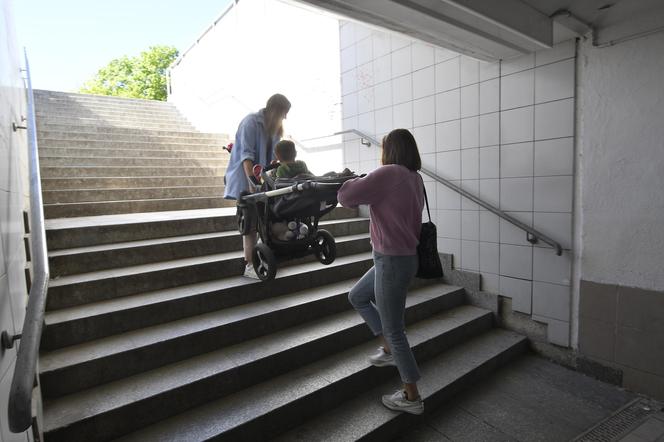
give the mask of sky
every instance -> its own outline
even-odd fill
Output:
[[[172,0],[10,0],[15,20],[16,33],[19,45],[26,48],[31,70],[33,88],[61,91],[76,91],[101,68],[112,60],[126,55],[132,57],[155,45],[174,45],[181,53],[190,47],[209,25],[216,20],[232,0],[196,0],[192,1]]]

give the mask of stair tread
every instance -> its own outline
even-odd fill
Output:
[[[83,318],[134,308],[187,297],[192,295],[240,285],[246,278],[240,277],[239,281],[236,277],[217,281],[204,282],[190,285],[152,291],[79,305],[45,312],[45,325],[51,325],[58,324]],[[338,243],[368,238],[369,234],[346,235],[338,238]],[[288,267],[283,267],[278,275],[288,276],[292,273],[288,271]],[[303,264],[314,270],[320,264],[316,262]]]
[[[206,440],[245,423],[259,418],[266,413],[302,398],[321,388],[331,385],[340,377],[348,376],[348,371],[369,367],[366,361],[366,351],[371,348],[371,344],[364,344],[349,350],[283,375],[152,425],[118,439],[123,441],[168,440]],[[523,341],[523,337],[509,331],[494,329],[449,350],[419,365],[423,378],[418,384],[421,395],[425,401],[433,394],[448,387],[471,371],[502,352]],[[393,392],[399,384],[393,379],[369,391],[316,419],[311,420],[308,427],[298,427],[298,436],[307,430],[303,440],[355,440],[372,429],[398,417],[400,413],[386,409],[380,401],[380,395]],[[409,333],[414,343],[420,339],[416,333]]]
[[[221,196],[215,195],[210,195],[208,196],[175,197],[169,198],[143,199],[121,200],[94,201],[82,202],[58,203],[45,203],[44,207],[54,206],[93,205],[106,205],[118,203],[122,203],[124,204],[145,202],[156,203],[160,201],[187,200],[220,199],[220,204],[224,202],[224,200]]]
[[[390,394],[401,386],[398,382],[391,381],[372,389],[316,418],[312,419],[275,439],[280,441],[295,440],[320,441],[356,440],[362,438],[376,428],[382,426],[403,415],[384,407],[381,401],[381,395]],[[426,405],[427,401],[433,394],[446,388],[462,376],[477,367],[485,360],[492,358],[511,347],[521,343],[527,338],[514,332],[501,329],[493,329],[488,332],[472,339],[459,346],[446,351],[420,366],[422,378],[418,383],[420,394]]]
[[[235,217],[237,208],[231,207],[224,208],[196,209],[190,210],[172,211],[150,212],[127,214],[120,214],[48,219],[45,222],[46,231],[64,229],[92,227],[102,226],[125,225],[159,222],[165,222],[177,220],[198,219],[221,217]],[[354,218],[346,218],[347,221],[356,220],[365,220],[367,218],[358,217]],[[331,220],[322,219],[318,225],[323,225]]]
[[[174,211],[149,212],[126,214],[122,214],[104,215],[49,219],[45,220],[45,227],[46,231],[53,230],[120,225],[125,225],[193,219],[236,216],[236,208],[227,207],[229,208],[220,208],[198,209]]]
[[[150,246],[202,240],[239,235],[238,231],[231,231],[207,233],[150,239],[112,243],[90,246],[56,250],[48,252],[48,258],[88,253],[101,252]],[[339,236],[334,239],[338,242],[343,241],[349,241],[368,237],[369,233],[361,233],[363,234],[345,235]]]
[[[203,378],[265,358],[322,337],[333,335],[342,330],[362,324],[362,319],[355,311],[350,310],[309,322],[172,364],[57,399],[48,401],[48,409],[47,428],[61,426],[74,421],[71,410],[77,410],[78,419],[93,416],[166,391],[177,388]],[[409,336],[415,345],[430,336],[434,336],[482,316],[490,314],[488,310],[470,306],[461,306],[433,316],[433,320],[425,319],[409,327]],[[441,294],[452,293],[460,288],[440,285],[413,290],[408,305],[414,305]],[[336,364],[367,367],[365,352],[358,351],[354,352],[345,351],[340,355],[329,356]],[[348,290],[357,280],[350,280],[335,284],[337,290]],[[301,301],[313,298],[311,291],[297,293]],[[314,291],[321,297],[331,296],[325,286]],[[294,296],[288,295],[281,302],[285,309]],[[368,342],[359,345],[367,350],[375,346],[375,342]],[[342,371],[336,372],[330,370],[329,376],[343,376],[347,374]],[[248,315],[258,314],[260,310],[241,312]],[[326,366],[318,362],[313,362],[312,366]],[[280,308],[276,305],[263,307]]]
[[[119,267],[111,269],[58,277],[51,279],[49,287],[59,287],[68,285],[113,278],[117,278],[158,271],[169,270],[201,264],[227,260],[239,257],[243,252],[239,251],[228,252],[173,260],[125,267]]]
[[[135,248],[155,245],[175,243],[209,239],[239,235],[238,231],[227,231],[223,232],[217,232],[188,235],[151,239],[133,241],[121,242],[106,244],[49,251],[48,258],[89,253],[109,251],[113,250]]]
[[[226,187],[222,184],[217,185],[190,185],[146,187],[130,187],[108,188],[91,188],[69,189],[62,189],[44,190],[44,192],[53,192],[51,193],[60,192],[64,193],[77,192],[88,192],[92,191],[99,192],[106,192],[110,191],[114,192],[121,191],[147,191],[192,188],[221,188]]]
[[[138,345],[139,340],[146,342],[158,342],[164,335],[177,336],[183,330],[175,331],[174,323],[180,324],[184,329],[190,324],[194,329],[200,326],[200,314],[198,316],[127,332],[120,335],[112,336],[63,348],[42,354],[40,363],[44,372],[65,366],[74,361],[82,361],[91,357],[115,353],[120,349],[131,349]],[[249,289],[261,289],[263,282],[246,278],[242,276],[236,276],[218,280],[181,286],[176,288],[163,289],[125,297],[123,301],[117,298],[115,303],[104,301],[97,302],[91,309],[101,311],[119,307],[126,308],[137,305],[141,302],[162,302],[170,299],[189,296],[206,291],[225,289],[240,286],[245,286]],[[320,263],[312,262],[281,269],[276,279],[283,278],[295,274],[305,274],[320,268]],[[370,259],[370,254],[359,254],[339,258],[327,267],[339,266],[363,260]],[[51,322],[55,316],[49,313],[45,316]],[[131,341],[126,341],[128,336],[132,336]]]

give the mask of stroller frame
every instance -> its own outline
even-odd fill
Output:
[[[284,182],[277,183],[263,171],[263,192],[241,194],[237,204],[237,220],[239,232],[244,235],[256,230],[261,240],[256,246],[252,255],[252,263],[258,277],[265,282],[273,279],[276,275],[278,261],[284,261],[303,257],[312,254],[324,265],[332,264],[336,257],[336,244],[334,238],[328,231],[318,228],[320,218],[333,210],[337,205],[336,192],[346,180],[356,176],[331,179],[323,177],[312,177],[304,179],[295,179],[284,187],[280,187]],[[334,194],[333,203],[315,213],[296,214],[286,219],[277,217],[270,206],[270,200],[276,198],[295,193],[303,194],[321,192]],[[294,220],[307,224],[308,232],[305,238],[286,241],[276,238],[271,232],[272,223]]]

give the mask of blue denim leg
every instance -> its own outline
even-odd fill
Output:
[[[375,294],[374,290],[375,284],[375,267],[371,267],[363,276],[351,289],[348,296],[349,301],[356,311],[360,314],[375,336],[382,334],[382,326],[378,311],[375,305]]]
[[[420,379],[420,373],[405,333],[405,323],[404,319],[406,298],[409,286],[416,273],[418,264],[417,256],[392,256],[384,255],[374,252],[375,284],[375,301],[380,317],[383,335],[390,346],[397,367],[403,383],[414,383]]]

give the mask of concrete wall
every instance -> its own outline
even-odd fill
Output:
[[[342,22],[340,29],[343,129],[356,128],[379,139],[395,127],[409,128],[416,137],[424,163],[440,175],[559,241],[566,250],[560,258],[547,246],[527,243],[525,233],[439,184],[425,178],[433,217],[438,227],[440,252],[454,254],[454,267],[481,273],[483,289],[512,298],[514,309],[548,325],[548,341],[563,346],[569,346],[570,326],[571,249],[574,166],[575,41],[566,41],[549,50],[531,54],[508,62],[488,64],[416,41],[352,22]],[[366,172],[378,166],[379,150],[363,147],[357,137],[346,137],[343,162],[352,169]]]
[[[11,0],[1,0],[0,5],[0,331],[6,331],[12,335],[21,332],[27,295],[24,270],[26,263],[24,244],[23,212],[28,206],[27,147],[25,131],[12,132],[11,122],[21,123],[20,115],[26,115],[25,92],[20,70],[23,58],[17,44],[11,10]],[[31,436],[27,433],[13,434],[8,430],[7,415],[8,396],[16,360],[16,349],[18,345],[0,354],[0,437],[3,442],[29,440]]]
[[[661,83],[664,67],[664,32],[624,42],[611,47],[595,48],[587,41],[580,45],[578,86],[579,90],[578,147],[580,157],[578,193],[581,216],[577,221],[580,247],[578,347],[580,354],[621,370],[625,387],[664,399],[664,88]]]
[[[286,134],[300,140],[328,135],[341,130],[338,46],[338,22],[335,18],[295,5],[273,0],[243,0],[230,8],[198,41],[171,70],[169,99],[200,131],[221,132],[234,136],[239,122],[245,115],[264,107],[267,98],[277,92],[285,94],[293,104],[285,124]],[[301,151],[299,158],[320,164],[319,169],[310,164],[311,170],[322,173],[341,166],[341,145],[338,150],[309,158]]]

